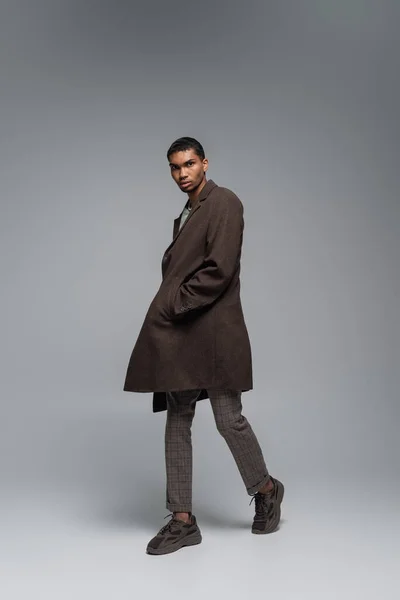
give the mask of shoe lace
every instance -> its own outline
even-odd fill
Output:
[[[160,529],[159,534],[162,535],[168,531],[169,532],[171,531],[172,527],[177,521],[173,514],[169,514],[164,517],[164,519],[171,517],[170,521]]]
[[[254,500],[255,502],[255,509],[256,517],[263,517],[268,509],[271,501],[268,497],[267,495],[257,492],[257,493],[253,495],[249,504],[250,506]]]

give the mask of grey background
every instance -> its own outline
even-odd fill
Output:
[[[32,506],[47,515],[40,530],[51,529],[48,516],[60,509],[59,521],[104,527],[147,527],[143,542],[160,526],[164,512],[163,416],[151,414],[151,395],[124,393],[122,387],[129,356],[148,306],[160,282],[162,253],[171,240],[173,219],[181,212],[185,198],[170,177],[165,152],[173,139],[188,134],[202,141],[210,162],[209,177],[237,192],[245,207],[245,236],[242,264],[242,299],[253,349],[255,389],[244,396],[245,412],[261,441],[271,472],[287,482],[288,501],[320,512],[323,524],[329,501],[347,504],[337,491],[353,489],[355,506],[377,510],[372,491],[382,486],[398,520],[400,343],[399,296],[400,230],[399,169],[399,3],[390,0],[201,2],[184,3],[70,0],[2,1],[0,5],[1,331],[1,473],[3,518],[34,527],[40,520]],[[208,401],[199,405],[193,432],[195,443],[195,500],[205,525],[216,526],[229,514],[233,520],[248,500],[233,461],[214,427]],[[17,582],[18,563],[7,550],[10,582]]]

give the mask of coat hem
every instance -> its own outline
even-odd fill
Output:
[[[183,388],[175,389],[177,388],[171,389],[131,389],[123,388],[123,392],[140,393],[158,393],[177,392],[181,392],[195,389],[218,390],[237,390],[243,392],[249,391],[253,390],[253,386],[244,388],[241,386],[225,385],[221,384],[217,385],[213,384],[212,385],[192,386]]]

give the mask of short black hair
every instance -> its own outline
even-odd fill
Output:
[[[167,159],[175,152],[183,151],[193,149],[202,161],[205,157],[205,153],[203,147],[199,141],[191,137],[181,137],[174,141],[169,148],[167,152]]]

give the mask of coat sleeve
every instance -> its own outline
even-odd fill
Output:
[[[179,287],[171,301],[170,314],[172,319],[176,319],[190,312],[206,307],[211,304],[222,294],[229,284],[240,262],[244,223],[243,216],[243,206],[238,197],[232,194],[220,196],[215,202],[210,215],[210,222],[207,229],[206,250],[203,262],[200,268],[193,274],[191,278]]]

